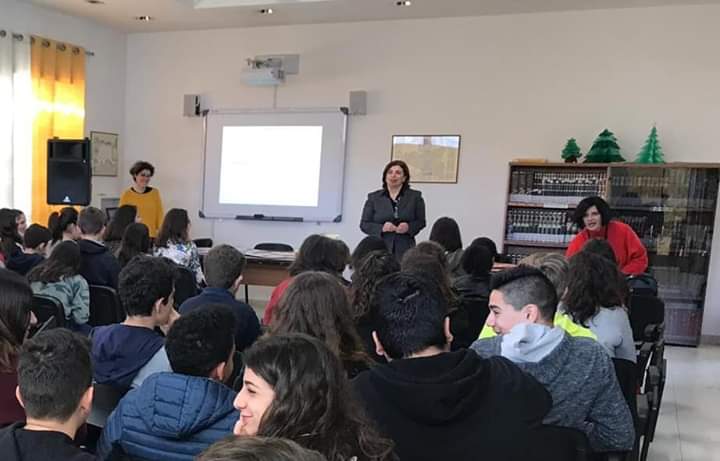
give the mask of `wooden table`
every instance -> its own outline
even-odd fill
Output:
[[[282,261],[268,260],[252,258],[248,258],[246,267],[243,273],[243,283],[247,285],[268,286],[275,287],[285,279],[289,277],[288,269],[292,261]]]

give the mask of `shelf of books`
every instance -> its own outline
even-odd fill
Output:
[[[650,262],[649,270],[659,282],[659,293],[666,305],[666,341],[673,344],[695,345],[699,342],[707,282],[720,175],[720,165],[672,163],[662,165],[608,164],[522,163],[510,163],[509,187],[505,226],[504,252],[516,262],[530,254],[538,252],[563,252],[578,230],[572,221],[575,205],[586,196],[601,195],[610,205],[616,218],[631,226],[646,246]]]

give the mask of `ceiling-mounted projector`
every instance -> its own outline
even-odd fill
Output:
[[[242,71],[241,77],[242,82],[248,85],[255,86],[274,86],[283,83],[285,79],[285,74],[283,70],[279,68],[249,68]]]

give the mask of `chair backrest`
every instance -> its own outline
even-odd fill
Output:
[[[633,336],[635,340],[644,340],[645,329],[648,325],[655,324],[660,325],[664,323],[665,313],[665,309],[664,302],[659,298],[655,296],[635,295],[631,295],[628,302],[630,323],[633,331]]]
[[[113,288],[99,285],[89,285],[90,297],[90,317],[87,323],[92,326],[97,326],[113,324],[122,322],[125,318],[125,313],[122,307],[117,293]]]
[[[109,416],[118,404],[127,391],[105,384],[93,383],[94,390],[92,408],[87,420],[88,424],[96,427],[103,428]]]
[[[637,406],[637,365],[629,360],[614,358],[612,359],[618,383],[629,408],[635,427],[638,421]]]
[[[283,243],[277,243],[266,242],[262,243],[259,243],[255,245],[254,249],[258,250],[271,251],[279,251],[290,252],[294,251],[293,246]]]
[[[660,403],[660,389],[661,371],[654,365],[649,367],[648,372],[648,390],[644,395],[647,400],[647,414],[644,420],[645,423],[643,427],[639,428],[641,437],[643,438],[640,456],[640,461],[646,461],[650,443],[654,437],[654,433],[659,413]]]
[[[197,239],[192,240],[198,248],[212,248],[213,244],[213,240],[210,238],[201,238]]]
[[[175,276],[174,280],[175,286],[175,292],[174,296],[175,306],[179,307],[185,300],[198,294],[198,289],[195,274],[186,267],[177,265],[175,271]]]
[[[459,301],[460,305],[458,309],[450,313],[451,323],[451,328],[454,339],[452,345],[453,350],[469,347],[478,337],[488,315],[489,311],[487,298],[479,297],[466,297],[460,296]]]
[[[581,431],[576,429],[564,427],[548,425],[542,425],[533,431],[532,435],[533,439],[532,445],[538,455],[533,459],[538,459],[558,461],[589,461],[591,457],[591,450],[586,435]]]
[[[33,302],[32,311],[35,315],[39,325],[44,323],[54,315],[54,320],[53,320],[47,324],[46,329],[56,328],[65,326],[65,315],[64,308],[60,301],[54,298],[38,295],[33,295]]]

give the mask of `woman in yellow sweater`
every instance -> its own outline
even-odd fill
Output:
[[[150,237],[156,237],[164,216],[163,208],[161,198],[158,189],[147,186],[155,171],[154,166],[148,162],[144,161],[137,161],[129,171],[133,179],[133,185],[124,191],[120,198],[120,206],[125,205],[134,205],[141,220],[148,228]]]

